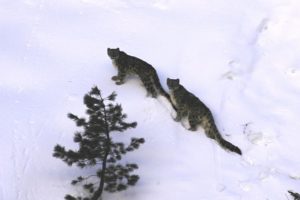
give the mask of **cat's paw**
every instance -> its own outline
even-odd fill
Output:
[[[191,127],[187,129],[190,131],[196,131],[198,129],[195,127]]]
[[[151,97],[152,96],[151,93],[147,92],[146,95],[146,97]]]
[[[116,85],[121,85],[125,82],[121,81],[118,81],[117,80]]]
[[[153,98],[157,98],[158,95],[156,94],[151,94],[149,95]]]
[[[115,81],[119,80],[118,76],[113,76],[111,79]]]
[[[173,119],[176,118],[177,114],[177,111],[173,108],[171,106],[170,110],[172,110],[170,112],[171,116]]]
[[[182,120],[178,117],[173,118],[174,120],[174,121],[178,122]]]

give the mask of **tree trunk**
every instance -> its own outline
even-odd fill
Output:
[[[102,165],[102,170],[100,180],[99,186],[97,190],[92,197],[91,200],[98,200],[101,196],[103,192],[104,186],[104,182],[106,167],[107,159],[110,149],[110,142],[108,139],[108,143],[107,146],[106,151]]]
[[[106,171],[107,158],[109,154],[110,150],[110,142],[111,144],[110,138],[108,125],[107,121],[106,110],[104,107],[104,116],[106,124],[106,137],[107,141],[106,146],[106,151],[103,160],[102,166],[102,170],[100,180],[99,186],[97,190],[92,197],[91,200],[99,200],[103,192],[104,188],[105,171]]]

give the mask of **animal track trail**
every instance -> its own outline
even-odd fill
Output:
[[[253,38],[250,42],[250,44],[256,45],[259,41],[262,36],[263,33],[268,30],[269,26],[270,20],[269,18],[263,18],[258,25],[253,37]]]
[[[15,196],[16,200],[30,200],[34,192],[27,190],[22,189],[24,185],[32,184],[32,179],[28,178],[34,174],[34,170],[38,168],[40,161],[36,159],[40,148],[40,140],[42,136],[43,131],[49,120],[45,120],[39,124],[34,120],[27,120],[29,121],[20,123],[21,122],[16,121],[14,125],[13,135],[12,139],[13,139],[12,161],[13,165],[14,177],[14,183],[16,188],[16,192]]]
[[[233,59],[228,62],[228,67],[231,69],[221,76],[221,78],[232,80],[238,79],[236,78],[243,76],[245,80],[245,85],[250,79],[256,67],[258,62],[259,62],[262,55],[260,51],[260,44],[262,39],[263,41],[264,34],[268,29],[270,25],[270,19],[267,17],[261,19],[256,28],[253,32],[252,36],[247,43],[247,49],[250,49],[249,50],[246,55],[241,55],[236,58]]]
[[[40,1],[36,3],[33,1],[28,1],[25,3],[31,6],[35,6],[38,7],[38,11],[36,15],[31,23],[31,35],[28,40],[26,44],[26,53],[24,54],[23,61],[24,62],[26,63],[28,60],[28,56],[26,55],[30,55],[29,51],[33,48],[34,44],[34,41],[36,36],[35,36],[38,32],[41,22],[41,14],[45,6],[45,2],[44,0],[40,0]]]
[[[260,46],[260,41],[262,40],[264,32],[267,30],[269,25],[270,19],[265,17],[266,18],[261,19],[260,23],[258,24],[256,29],[254,33],[253,32],[253,36],[249,43],[251,49],[251,53],[252,53],[250,61],[248,65],[248,68],[246,72],[252,74],[261,56],[261,54],[259,50]]]
[[[22,174],[19,169],[22,162],[20,161],[22,157],[23,158],[24,158],[20,151],[22,152],[23,151],[23,147],[21,150],[20,145],[22,138],[18,135],[18,131],[14,130],[13,133],[14,133],[13,138],[13,151],[12,155],[13,165],[14,177],[14,181],[16,193],[16,200],[21,200],[20,189]],[[23,166],[22,167],[23,169]]]
[[[0,185],[0,199],[4,199],[4,194],[3,187],[4,186]]]

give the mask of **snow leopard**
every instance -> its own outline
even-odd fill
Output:
[[[147,96],[150,95],[155,98],[159,95],[166,97],[169,101],[171,103],[170,97],[168,93],[164,90],[160,83],[158,75],[154,67],[146,62],[136,57],[129,55],[122,51],[118,48],[112,49],[114,48],[107,48],[107,53],[113,63],[117,68],[118,74],[112,77],[112,79],[118,86],[124,83],[127,76],[130,75],[136,75],[139,77],[147,91]],[[173,105],[171,106],[176,109]]]
[[[242,155],[241,150],[236,146],[225,140],[221,135],[218,130],[216,125],[212,114],[208,107],[198,98],[193,94],[184,88],[180,83],[180,79],[173,79],[167,78],[167,85],[170,91],[170,96],[172,103],[176,106],[177,110],[177,114],[174,120],[176,121],[180,121],[187,117],[190,126],[189,131],[196,131],[199,124],[204,129],[206,136],[217,141],[220,146],[226,150],[229,150],[238,154]]]

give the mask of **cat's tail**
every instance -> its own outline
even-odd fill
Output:
[[[221,147],[224,147],[222,148],[227,149],[240,155],[242,155],[242,153],[240,149],[238,147],[227,141],[221,137],[217,140]]]
[[[158,91],[158,93],[166,98],[167,98],[167,99],[170,103],[175,111],[177,111],[177,110],[176,106],[172,103],[170,96],[163,88],[161,85],[160,81],[158,76],[157,75],[153,77],[153,81],[155,86]]]
[[[231,151],[236,153],[240,155],[242,155],[242,151],[236,146],[229,142],[224,139],[219,132],[213,120],[212,116],[211,115],[211,120],[212,120],[209,127],[206,127],[207,130],[205,130],[207,136],[212,139],[215,139],[218,143],[223,149]]]

